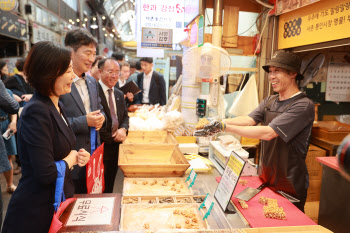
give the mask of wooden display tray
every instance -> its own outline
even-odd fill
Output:
[[[190,166],[190,165],[180,150],[177,145],[165,144],[122,144],[119,148],[119,154],[118,165],[123,172],[125,177],[178,177],[183,176],[185,172]]]
[[[200,195],[196,196],[137,196],[123,196],[122,199],[122,205],[137,204],[169,204],[167,203],[176,204],[189,204],[193,203],[200,204],[203,202],[198,202],[199,198],[204,200],[206,196],[204,195]],[[162,199],[163,200],[166,199],[173,201],[171,202],[161,203]],[[134,200],[134,203],[130,202],[130,200]]]
[[[127,205],[122,205],[120,225],[120,231],[136,231],[145,230],[148,232],[157,232],[160,230],[178,230],[185,229],[186,224],[185,223],[186,219],[192,220],[192,218],[188,218],[184,216],[181,212],[185,212],[189,213],[191,210],[195,214],[195,218],[198,220],[199,230],[204,229],[210,229],[207,220],[202,221],[204,214],[204,209],[198,210],[200,204],[166,204],[159,204],[151,205],[147,204]],[[180,224],[182,228],[178,229],[176,228],[176,224]],[[149,228],[145,229],[145,224],[149,224]],[[174,214],[175,210],[179,211],[179,214]]]
[[[350,133],[350,125],[346,124],[336,121],[319,121],[316,123],[314,123],[312,130],[312,134],[314,137],[318,137],[326,140],[335,141],[339,141],[343,140],[344,137]]]
[[[256,228],[251,228],[241,229],[240,231],[243,233],[294,233],[331,233],[333,232],[327,229],[322,226],[318,225],[314,225],[312,226],[294,226],[280,227],[276,227]]]
[[[190,183],[184,178],[166,177],[168,178],[124,178],[123,192],[123,196],[164,196],[185,195],[193,195],[193,189],[188,187]],[[165,186],[161,185],[166,181],[168,182]],[[180,192],[176,191],[180,188]],[[172,190],[173,187],[177,190]],[[154,184],[156,180],[158,183]]]
[[[167,131],[129,131],[128,134],[127,139],[122,143],[125,144],[173,144],[178,145],[178,143],[174,136],[169,132]]]

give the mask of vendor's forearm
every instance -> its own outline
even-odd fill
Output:
[[[238,117],[226,119],[223,121],[228,125],[245,126],[252,126],[257,124],[255,122],[251,117],[247,116],[240,116]]]
[[[243,126],[227,125],[225,132],[231,132],[247,138],[252,138],[266,140],[270,140],[278,136],[278,134],[269,126]]]

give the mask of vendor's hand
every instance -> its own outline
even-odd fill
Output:
[[[134,95],[130,92],[129,91],[126,95],[126,96],[130,102],[132,102],[134,97]]]
[[[81,167],[85,166],[89,160],[90,158],[90,153],[88,152],[84,149],[80,149],[78,152],[77,158],[78,164]]]
[[[124,129],[119,129],[111,136],[113,137],[115,142],[121,142],[125,141],[126,137],[126,133]]]
[[[217,130],[224,131],[225,131],[226,127],[226,123],[223,121],[217,121],[217,120],[213,122],[208,125],[204,126],[204,130],[210,132]]]
[[[13,122],[9,122],[11,123],[9,124],[7,129],[9,129],[13,131],[15,134],[17,131],[17,122],[15,121],[11,121]]]
[[[22,101],[27,102],[31,99],[32,95],[33,94],[25,94],[21,96]]]
[[[100,113],[100,110],[95,111],[91,112],[86,115],[87,121],[88,126],[91,127],[95,127],[97,131],[101,128],[105,119],[103,114]]]

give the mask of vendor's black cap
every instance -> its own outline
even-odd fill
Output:
[[[301,64],[301,60],[299,56],[293,53],[282,50],[280,50],[275,52],[271,60],[264,66],[262,66],[265,71],[269,73],[269,67],[272,66],[285,69],[293,72],[297,73],[296,80],[301,80],[305,77],[300,73]]]

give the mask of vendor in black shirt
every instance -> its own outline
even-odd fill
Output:
[[[297,81],[304,79],[300,73],[301,59],[295,54],[280,50],[276,52],[271,60],[267,65],[263,67],[269,76],[269,80],[276,95],[270,96],[263,100],[257,108],[247,116],[241,116],[234,118],[224,120],[224,124],[216,122],[207,127],[216,127],[249,138],[261,139],[262,144],[259,168],[259,175],[263,182],[276,191],[286,193],[300,200],[300,202],[294,203],[303,212],[307,194],[307,189],[309,185],[309,179],[305,161],[309,145],[310,137],[315,114],[313,102],[307,98],[305,94],[299,91]],[[261,126],[255,126],[261,123]]]

